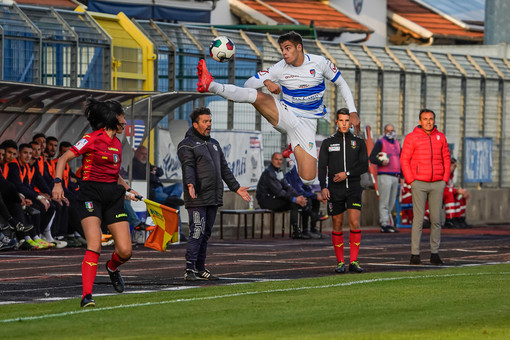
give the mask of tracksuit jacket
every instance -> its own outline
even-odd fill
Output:
[[[280,168],[276,168],[271,164],[263,171],[257,185],[256,196],[259,203],[265,199],[270,198],[282,198],[292,202],[294,198],[298,196],[296,190],[289,184],[285,178],[281,169]]]
[[[321,189],[330,187],[343,188],[348,188],[352,186],[360,186],[360,178],[362,174],[368,171],[368,155],[366,145],[364,140],[354,135],[351,132],[343,133],[339,131],[338,132],[324,140],[323,141],[320,149],[319,156],[318,176]],[[348,172],[347,179],[341,182],[334,182],[333,179],[336,173],[344,172]],[[328,182],[326,182],[326,173],[328,178]]]
[[[222,150],[219,144],[215,139],[202,135],[192,127],[187,132],[185,138],[179,143],[177,152],[180,163],[181,161],[184,192],[184,200],[186,208],[209,206],[223,206],[222,200],[224,187],[223,180],[231,191],[236,192],[240,187],[240,185],[232,173],[226,161]],[[193,183],[197,198],[191,199],[187,185]]]

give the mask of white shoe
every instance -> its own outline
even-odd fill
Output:
[[[57,240],[52,237],[50,233],[46,233],[41,236],[41,238],[46,242],[55,244],[55,248],[59,249],[64,248],[67,246],[67,242],[61,240]]]
[[[54,243],[55,243],[56,248],[59,249],[67,247],[68,243],[65,241],[59,240],[55,240],[51,242]]]

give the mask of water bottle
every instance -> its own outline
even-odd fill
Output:
[[[253,197],[254,196],[250,195],[251,201],[250,199],[249,206],[249,210],[253,210],[254,208],[254,202]]]

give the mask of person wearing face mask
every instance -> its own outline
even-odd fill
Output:
[[[377,181],[379,193],[379,220],[381,227],[380,231],[383,233],[394,233],[399,231],[394,226],[392,214],[398,192],[399,177],[401,172],[400,161],[400,153],[401,149],[399,141],[395,139],[396,134],[393,124],[386,124],[384,127],[384,135],[381,139],[377,140],[373,148],[369,159],[371,163],[377,165]]]

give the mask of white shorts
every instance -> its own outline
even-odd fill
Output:
[[[286,132],[290,140],[292,149],[293,151],[296,146],[300,145],[302,149],[316,159],[318,158],[317,152],[317,148],[315,143],[315,139],[317,127],[317,119],[313,119],[300,117],[297,117],[286,104],[275,98],[274,98],[278,113],[278,124],[274,128],[281,132]]]

